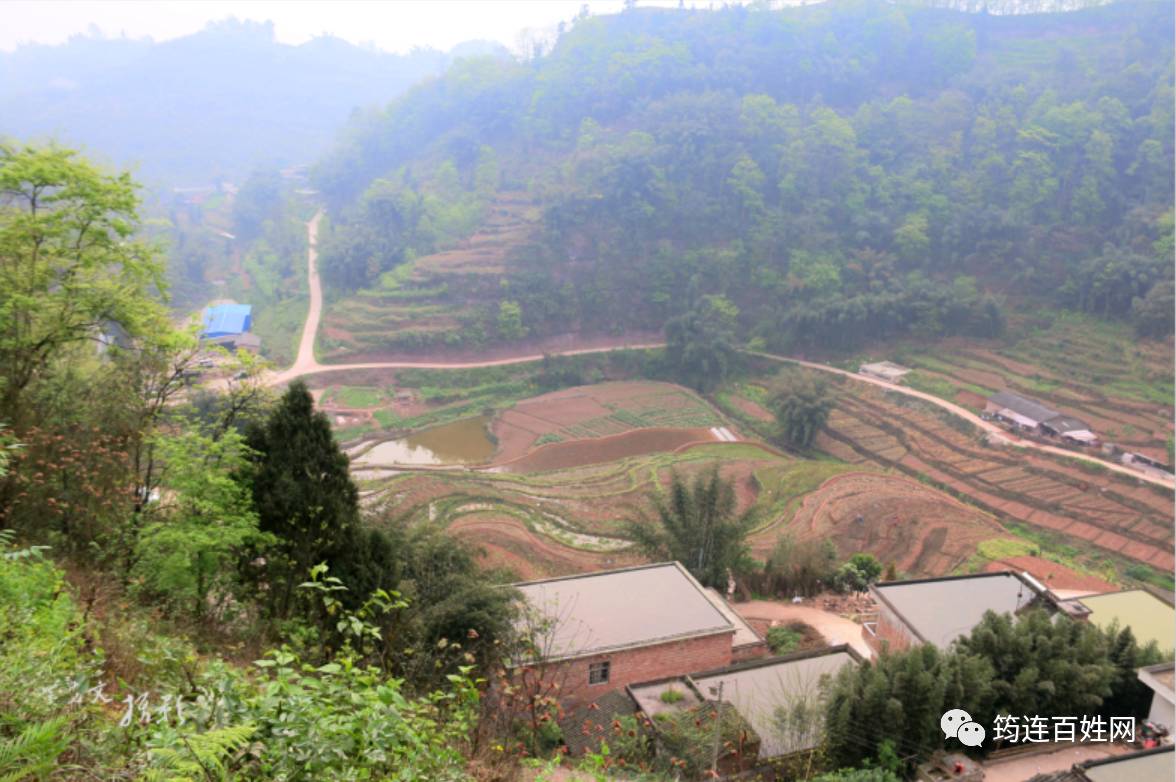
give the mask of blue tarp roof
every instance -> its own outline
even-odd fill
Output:
[[[202,337],[214,337],[247,332],[251,326],[251,305],[237,304],[224,304],[207,308],[204,312],[203,317],[204,329],[202,333]]]

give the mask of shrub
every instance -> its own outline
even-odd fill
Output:
[[[767,642],[773,654],[781,655],[795,650],[803,640],[803,633],[791,625],[787,626],[774,626],[768,630],[766,637]]]

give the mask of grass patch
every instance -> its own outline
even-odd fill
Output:
[[[904,377],[905,384],[914,389],[946,399],[951,400],[958,394],[959,388],[954,384],[944,378],[930,375],[921,370],[913,370]]]
[[[293,365],[309,305],[308,297],[302,296],[293,299],[285,300],[278,305],[259,308],[255,308],[251,330],[262,339],[261,350],[262,355],[279,367]]]
[[[364,386],[339,386],[329,389],[326,395],[330,401],[351,408],[368,408],[375,407],[385,400],[384,392],[379,388]]]
[[[996,538],[980,542],[977,548],[978,554],[987,559],[993,561],[1022,556],[1040,556],[1041,552],[1040,548],[1028,541],[1018,539],[1000,538]]]
[[[685,699],[685,695],[678,689],[671,687],[660,694],[659,699],[666,704],[672,704],[677,703]]]
[[[393,411],[388,409],[381,409],[373,412],[373,416],[377,421],[382,429],[387,429],[402,427],[404,419]]]

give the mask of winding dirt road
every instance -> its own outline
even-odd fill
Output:
[[[317,267],[318,258],[317,243],[318,230],[323,213],[320,209],[307,224],[308,252],[308,274],[310,301],[296,359],[291,366],[284,370],[267,374],[265,378],[266,385],[280,385],[305,375],[356,370],[385,369],[461,369],[491,367],[535,362],[544,359],[544,353],[522,355],[490,360],[458,362],[399,361],[338,364],[322,364],[316,358],[314,348],[322,313],[323,302],[321,282]],[[607,346],[556,351],[546,354],[569,356],[608,352],[621,349],[646,349],[664,347],[664,342],[630,344],[625,342],[618,342]]]
[[[321,318],[323,302],[321,283],[317,268],[317,235],[323,211],[319,210],[307,224],[308,248],[308,277],[310,292],[310,303],[295,363],[283,371],[268,374],[264,381],[269,385],[279,385],[304,375],[355,370],[386,369],[462,369],[501,366],[535,362],[544,359],[544,354],[529,354],[489,360],[456,362],[424,362],[402,361],[341,364],[321,364],[315,356],[314,346]],[[991,440],[1000,444],[1032,449],[1101,466],[1105,469],[1170,489],[1176,487],[1176,480],[1137,471],[1125,466],[1053,446],[1016,438],[1006,430],[958,405],[930,394],[820,363],[755,351],[741,351],[746,354],[782,363],[789,363],[871,384],[928,402],[966,420],[990,435]],[[547,354],[568,356],[608,352],[623,349],[648,349],[664,347],[665,342],[650,342],[631,344],[621,341],[607,346],[551,352]]]

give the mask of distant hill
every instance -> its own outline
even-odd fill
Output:
[[[165,42],[79,36],[62,45],[25,45],[10,53],[0,53],[0,136],[41,140],[51,137],[115,164],[134,166],[142,179],[176,185],[205,183],[220,177],[239,180],[257,166],[281,166],[315,160],[354,111],[363,106],[387,102],[418,81],[443,72],[458,56],[508,54],[498,43],[465,42],[449,53],[424,48],[401,56],[358,47],[336,38],[321,37],[296,47],[275,42],[272,25],[232,20],[212,24],[199,33]]]
[[[1009,315],[1048,303],[1133,322],[1140,336],[1172,334],[1173,4],[1135,1],[1063,13],[993,14],[914,5],[839,1],[776,10],[744,4],[711,11],[646,8],[575,20],[548,53],[525,62],[465,60],[378,111],[360,114],[313,173],[332,215],[320,266],[336,303],[325,321],[327,348],[341,355],[483,345],[528,336],[656,331],[718,295],[736,305],[742,335],[780,351],[855,350],[871,340],[906,335],[999,336]]]

